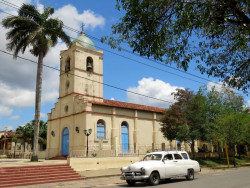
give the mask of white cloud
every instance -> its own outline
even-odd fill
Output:
[[[92,30],[96,28],[96,27],[100,27],[102,28],[105,24],[105,18],[100,15],[98,15],[94,12],[91,10],[85,10],[81,13],[78,13],[77,8],[71,5],[66,5],[61,8],[55,11],[53,17],[57,17],[61,20],[62,20],[64,24],[71,27],[72,28],[79,30],[82,23],[86,24],[85,25],[85,29],[90,29]],[[77,35],[78,34],[74,32],[66,31],[70,33],[70,35],[76,37]]]
[[[138,86],[136,87],[132,87],[127,89],[127,91],[129,91],[142,94],[143,95],[149,96],[166,101],[173,102],[169,103],[149,98],[141,96],[127,92],[127,101],[131,103],[143,104],[144,105],[155,106],[164,108],[168,108],[170,105],[175,102],[174,97],[171,93],[175,92],[177,88],[179,88],[184,89],[184,88],[176,86],[171,86],[170,84],[158,79],[154,80],[154,79],[150,77],[151,78],[142,78],[142,79],[138,81]]]
[[[7,106],[1,105],[0,103],[0,116],[8,116],[12,114],[13,110],[14,109],[12,109]]]
[[[13,130],[13,126],[9,125],[2,125],[4,126],[0,126],[0,131],[4,131],[4,130],[8,131]]]
[[[1,113],[6,114],[11,114],[13,110],[7,106],[22,107],[34,106],[35,98],[35,90],[36,80],[37,64],[26,61],[18,58],[15,60],[10,56],[6,54],[0,53],[1,64],[0,75],[0,104],[4,104],[6,110]],[[86,10],[81,14],[79,14],[76,8],[71,5],[67,5],[55,11],[55,16],[64,21],[65,25],[69,25],[73,28],[80,29],[80,24],[84,21],[86,29],[87,28],[93,29],[97,27],[102,27],[105,23],[105,19],[101,16],[96,14],[90,10]],[[58,93],[59,89],[59,72],[45,67],[43,69],[42,101],[43,104],[49,102],[56,102],[59,95]],[[51,48],[44,60],[44,64],[54,67],[59,67],[60,63],[60,51],[67,49],[65,43],[60,42],[55,47]],[[6,45],[8,42],[5,38],[5,34],[8,30],[0,26],[0,49],[6,49]],[[17,15],[17,10],[6,5],[0,4],[1,9],[13,15]],[[20,56],[37,62],[37,58],[30,54],[28,48],[24,54],[19,54]],[[8,2],[21,6],[24,3],[31,3],[31,0],[22,0],[16,1],[12,0]],[[39,11],[42,11],[43,5],[36,1],[37,7]],[[0,19],[10,15],[0,12]]]
[[[247,103],[247,107],[250,107],[250,100],[248,100]]]
[[[225,86],[223,86],[223,82],[219,82],[217,83],[213,82],[209,82],[207,85],[208,90],[211,91],[214,86],[214,89],[219,92],[221,92]]]
[[[40,113],[40,117],[43,118],[47,118],[47,114],[43,113]]]
[[[13,4],[19,7],[23,5],[21,4],[30,4],[31,2],[31,0],[17,0],[19,1],[15,0],[8,0],[7,4],[6,2],[0,3],[0,8],[3,9],[9,13],[17,13],[17,9],[12,8],[11,6],[14,6],[10,4]]]
[[[41,13],[42,13],[44,9],[44,5],[40,4],[39,0],[37,0],[36,4],[37,10]]]
[[[5,105],[19,107],[25,107],[34,105],[35,95],[35,91],[31,91],[27,89],[24,89],[12,87],[3,83],[0,83],[0,102]]]
[[[115,100],[115,98],[113,97],[109,100]]]
[[[15,120],[20,119],[20,116],[18,115],[16,115],[11,117],[10,116],[10,120]]]

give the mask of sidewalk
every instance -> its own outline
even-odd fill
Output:
[[[121,173],[120,169],[116,168],[113,168],[111,169],[94,170],[86,171],[78,172],[78,174],[79,174],[85,179],[89,179],[98,178],[107,177],[120,176],[121,174]]]
[[[67,161],[65,160],[49,160],[39,159],[39,162],[30,162],[30,159],[15,159],[4,158],[0,159],[0,167],[7,167],[24,166],[28,166],[45,165],[50,165],[63,164],[67,164]]]

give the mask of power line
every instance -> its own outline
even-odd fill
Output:
[[[144,65],[161,71],[177,76],[193,81],[202,84],[206,84],[206,83],[195,80],[192,79],[184,76],[161,69],[147,64],[137,60],[130,58],[127,57],[116,53],[95,45],[97,47],[115,55],[125,58],[130,60]],[[125,49],[123,49],[123,51],[144,59],[158,64],[172,69],[192,76],[201,79],[221,85],[223,85],[224,84],[217,83],[211,80],[195,75],[170,66],[169,65],[158,62],[149,58],[143,57],[138,54],[137,54]],[[9,2],[2,0],[4,2],[0,2],[6,5],[16,9],[19,10],[20,7]],[[64,25],[63,26],[64,28],[71,31],[79,34],[80,32],[80,31],[71,27]],[[101,40],[95,37],[88,34],[84,34],[87,36],[97,41],[101,42]],[[88,43],[84,41],[80,41],[87,44],[89,44]],[[1,10],[1,11],[6,13],[5,11]],[[70,38],[74,39],[76,38],[71,37]],[[12,14],[7,13],[7,14],[11,15]],[[31,12],[28,13],[32,14]],[[91,45],[90,43],[89,45]]]
[[[106,49],[95,45],[98,48],[110,53],[135,62],[161,71],[164,72],[180,77],[202,84],[206,84],[206,83],[195,80],[192,79],[184,76],[161,69],[157,67],[152,66],[145,63],[128,57],[123,55],[121,55]],[[183,71],[165,64],[155,61],[151,59],[147,59],[146,57],[143,57],[138,54],[132,53],[132,52],[125,49],[122,50],[124,51],[131,54],[147,60],[149,60],[160,65],[165,66],[167,67],[189,75],[211,82],[215,83],[215,84],[224,86],[224,84],[214,82],[214,81],[189,73]],[[1,3],[16,9],[19,10],[20,10],[18,6],[6,1],[2,0],[4,2],[0,2]],[[80,33],[79,30],[73,28],[65,25],[63,25],[64,28],[77,33],[79,34]],[[86,35],[95,40],[101,41],[101,40],[95,37],[86,34]],[[0,11],[13,16],[15,16],[11,14],[4,11],[0,9]],[[78,40],[89,45],[93,45],[84,41]],[[72,39],[76,39],[74,37],[68,36]],[[27,11],[28,13],[32,14],[31,12]],[[35,16],[34,13],[33,15]],[[235,88],[230,88],[233,89]]]
[[[105,50],[105,52],[107,52],[123,58],[127,59],[132,61],[143,65],[157,70],[170,74],[180,77],[181,77],[188,80],[202,84],[206,84],[206,83],[195,80],[184,76],[182,76],[178,74],[170,72],[166,70],[161,69],[157,67],[150,65],[147,64],[138,60],[133,59],[128,57],[124,55],[118,54],[109,50],[105,49],[95,45],[96,47],[100,49]],[[12,15],[12,14],[6,12],[0,9],[0,11],[1,11],[7,14]],[[90,44],[84,41],[80,40],[78,41],[80,41],[87,44],[91,45],[93,44]],[[76,39],[74,37],[68,36],[72,39]]]
[[[137,95],[145,97],[156,100],[163,102],[174,104],[173,102],[157,98],[149,96],[135,92],[131,91],[115,86],[101,82],[97,81],[81,76],[77,75],[67,72],[67,74],[70,75],[85,79],[91,81],[96,82],[96,83],[104,85],[112,88],[127,92]],[[60,72],[61,73],[66,73],[66,72],[58,69],[54,67],[44,64],[43,65],[44,67],[52,69]],[[25,60],[29,62],[31,62],[35,64],[37,64],[39,63],[30,59],[19,56],[15,56],[18,58]],[[5,53],[5,54],[13,56],[15,54],[10,53],[0,49],[0,52]]]

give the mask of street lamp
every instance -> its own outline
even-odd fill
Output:
[[[87,129],[89,130],[83,130],[85,135],[87,136],[87,150],[86,155],[88,158],[88,138],[92,132],[92,129]]]

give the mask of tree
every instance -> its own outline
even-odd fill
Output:
[[[24,126],[19,126],[16,130],[16,134],[21,134],[23,139],[24,139],[24,142],[28,142],[26,143],[33,145],[34,139],[34,122],[33,125],[30,123],[28,123]]]
[[[244,101],[242,96],[237,94],[233,91],[227,87],[222,87],[220,91],[218,91],[213,87],[210,92],[206,88],[202,88],[204,95],[207,99],[207,109],[208,127],[210,127],[210,130],[207,135],[211,137],[212,142],[218,144],[218,152],[220,158],[220,150],[221,144],[225,144],[230,145],[233,151],[234,155],[233,157],[235,158],[235,146],[238,146],[247,144],[247,139],[249,123],[247,112],[243,110]],[[234,165],[236,165],[235,160],[234,161]]]
[[[223,129],[224,129],[224,133],[223,137],[226,143],[232,147],[233,151],[233,159],[234,166],[236,166],[235,155],[236,154],[235,149],[236,146],[241,144],[245,144],[250,141],[247,140],[249,136],[247,131],[249,128],[250,122],[249,115],[245,112],[241,112],[239,113],[230,113],[224,117],[220,119],[220,124]]]
[[[214,88],[216,87],[211,88],[211,91],[207,91],[207,89],[208,88],[204,87],[202,89],[206,96],[207,100],[207,111],[208,125],[211,129],[210,134],[209,132],[211,139],[212,143],[216,144],[218,149],[217,150],[219,158],[221,158],[221,148],[223,148],[223,138],[220,136],[222,135],[224,130],[222,129],[217,121],[221,114],[225,114],[225,112],[223,106],[222,93],[221,93]]]
[[[14,58],[16,58],[19,52],[24,53],[28,46],[32,46],[32,49],[30,51],[34,56],[38,57],[37,75],[36,82],[36,88],[35,111],[35,118],[34,141],[33,153],[32,156],[31,161],[38,161],[37,150],[38,152],[38,140],[39,128],[40,114],[42,83],[43,60],[50,48],[56,45],[59,38],[63,40],[68,45],[70,45],[70,39],[63,30],[63,22],[58,19],[54,19],[49,17],[54,13],[54,9],[52,7],[44,8],[44,13],[39,13],[39,11],[32,5],[23,4],[20,9],[17,16],[11,16],[3,19],[2,23],[5,28],[9,28],[11,30],[6,34],[6,38],[11,41],[6,45],[8,50],[14,51]]]
[[[172,105],[169,110],[165,112],[161,120],[162,124],[161,130],[166,138],[170,140],[179,139],[177,140],[183,141],[187,143],[191,146],[191,150],[194,158],[195,158],[195,140],[207,141],[211,140],[208,133],[210,129],[207,125],[207,119],[206,112],[207,108],[206,97],[204,97],[201,89],[196,95],[191,91],[187,90],[177,89],[177,91],[174,95],[177,102]]]
[[[133,52],[137,52],[142,56],[152,57],[156,60],[164,61],[167,63],[176,63],[178,67],[187,70],[191,62],[196,62],[201,73],[215,76],[226,82],[229,86],[238,88],[248,92],[250,77],[249,69],[250,69],[249,47],[250,19],[249,2],[246,0],[193,0],[186,1],[160,0],[156,1],[146,0],[117,0],[117,10],[122,9],[125,13],[120,22],[112,26],[112,37],[103,37],[102,41],[108,41],[111,46],[121,48],[122,43],[128,43],[133,50]]]
[[[19,126],[16,130],[16,134],[21,134],[24,141],[28,143],[29,144],[33,145],[34,139],[34,134],[35,120],[32,120],[32,121],[28,123],[24,126]],[[38,142],[41,144],[45,145],[47,140],[47,122],[40,120],[39,125],[39,133]],[[33,149],[33,146],[32,147]]]

